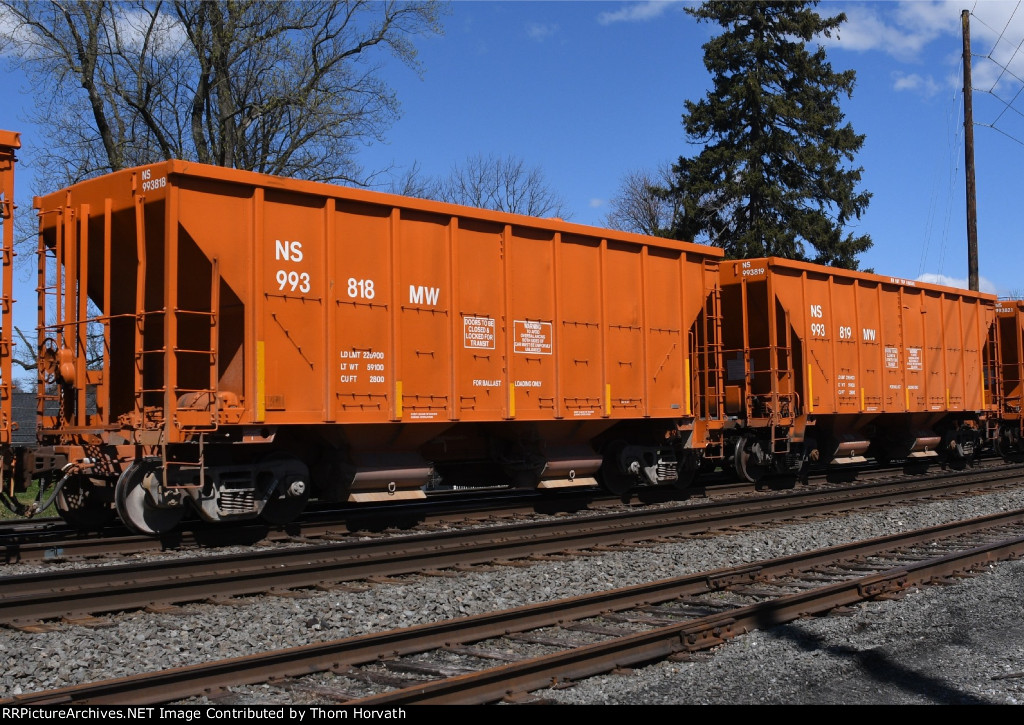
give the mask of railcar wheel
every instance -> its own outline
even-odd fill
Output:
[[[159,467],[144,461],[136,461],[123,471],[115,487],[115,501],[117,511],[125,525],[139,533],[150,535],[158,535],[174,529],[184,517],[185,510],[182,504],[170,508],[156,507],[147,489],[148,485],[157,486],[156,473]]]
[[[265,461],[276,469],[281,480],[271,497],[265,503],[260,513],[260,518],[273,525],[284,525],[296,519],[305,508],[310,498],[310,485],[308,469],[301,461],[281,454],[273,454]]]
[[[635,477],[628,472],[628,462],[623,460],[623,454],[628,445],[625,441],[619,440],[611,443],[605,452],[604,458],[600,468],[599,475],[602,486],[612,494],[620,496],[629,492],[635,484]]]
[[[768,471],[769,467],[765,460],[760,441],[754,435],[748,435],[741,438],[737,441],[734,457],[735,470],[740,477],[752,483],[758,483]]]
[[[1008,452],[1000,452],[1001,457],[1005,462],[1013,464],[1019,464],[1024,463],[1024,452],[1018,451],[1010,451]]]
[[[80,474],[69,477],[57,494],[55,505],[59,515],[68,524],[80,529],[99,529],[111,523],[116,517],[116,508],[109,491],[109,486],[105,481]]]
[[[289,523],[297,518],[305,508],[309,500],[308,485],[306,483],[306,492],[298,496],[274,496],[267,501],[260,513],[260,517],[268,523],[275,525],[283,525]]]
[[[967,459],[955,452],[945,460],[945,463],[949,469],[959,472],[965,470],[967,466]]]
[[[701,470],[701,459],[696,455],[684,455],[679,462],[677,469],[677,478],[672,482],[672,486],[677,490],[684,491],[688,489],[692,486]]]
[[[1007,462],[1017,464],[1024,463],[1024,451],[1020,444],[1020,439],[1015,430],[1004,427],[996,438],[994,444],[995,451]]]

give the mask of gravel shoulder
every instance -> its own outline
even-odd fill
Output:
[[[865,603],[852,616],[812,618],[738,637],[693,662],[665,662],[634,670],[632,674],[595,677],[567,689],[545,691],[544,698],[565,704],[814,705],[983,705],[1024,703],[1024,622],[1021,617],[1024,586],[1024,561],[996,565],[983,575],[948,586],[933,586],[909,592],[903,600]]]
[[[858,513],[840,517],[557,562],[466,573],[456,578],[412,577],[400,584],[378,584],[363,592],[317,592],[306,598],[253,597],[232,606],[190,605],[174,616],[132,612],[109,616],[110,626],[96,629],[63,624],[57,631],[33,634],[9,630],[0,635],[0,697],[310,643],[565,597],[711,569],[997,512],[1024,508],[1023,490]],[[743,635],[690,662],[663,662],[633,670],[632,674],[595,677],[568,688],[536,693],[554,703],[581,704],[1018,704],[1024,701],[1024,562],[1009,562],[954,585],[926,587],[898,601],[873,602],[857,607],[853,616],[815,618]],[[239,690],[238,703],[312,704],[295,693],[260,686]]]

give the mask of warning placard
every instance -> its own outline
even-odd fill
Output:
[[[550,322],[528,321],[515,320],[514,325],[514,352],[525,354],[551,354],[552,326]]]
[[[478,349],[495,349],[495,322],[494,318],[478,317],[464,317],[464,347]]]

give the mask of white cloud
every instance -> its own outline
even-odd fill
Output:
[[[900,71],[896,71],[892,74],[893,80],[893,88],[898,91],[911,91],[918,92],[926,96],[933,96],[941,90],[942,86],[930,75],[923,76],[916,73],[907,74]]]
[[[603,199],[597,198],[591,198],[588,204],[590,208],[596,209],[604,206],[605,202]]]
[[[881,51],[901,61],[919,62],[925,47],[936,40],[948,46],[947,62],[954,66],[959,64],[962,54],[962,12],[969,3],[958,0],[902,0],[898,2],[876,2],[822,5],[818,8],[822,16],[844,12],[848,20],[839,27],[838,37],[821,40],[828,46],[857,51]],[[1019,11],[1019,0],[987,0],[975,3],[970,10],[969,24],[972,55],[981,56],[973,66],[985,77],[990,73],[993,80],[1004,65],[1018,76],[1024,76],[1024,52],[1018,52],[1024,35],[1024,11]],[[988,55],[994,71],[985,67]]]
[[[0,55],[9,55],[18,58],[32,54],[31,44],[35,37],[33,33],[18,23],[6,8],[0,8]]]
[[[978,90],[1013,93],[1020,85],[1019,78],[1024,77],[1024,52],[1020,51],[1024,33],[1024,11],[1019,12],[1019,0],[990,0],[968,4],[960,0],[902,0],[898,2],[871,2],[826,4],[818,8],[822,16],[844,12],[847,18],[833,38],[820,38],[826,46],[854,51],[881,52],[903,63],[922,64],[926,50],[940,48],[938,55],[949,72],[928,74],[893,72],[893,89],[931,95],[946,87],[961,86],[962,43],[963,33],[962,14],[965,5],[971,5],[969,20],[972,57],[972,85]]]
[[[115,10],[115,18],[122,41],[133,51],[141,52],[144,44],[149,43],[156,55],[171,55],[177,52],[188,40],[186,29],[171,13],[161,12],[155,20],[146,13],[117,6]]]
[[[643,2],[628,2],[618,10],[611,12],[603,12],[598,15],[598,22],[602,25],[608,25],[620,22],[644,22],[661,16],[669,6],[677,3],[670,0],[647,0]]]
[[[530,23],[527,27],[526,31],[529,38],[538,42],[542,42],[558,33],[559,27],[557,24]]]
[[[902,61],[916,61],[926,45],[941,35],[959,32],[960,14],[955,1],[931,2],[870,3],[844,6],[825,6],[818,9],[823,16],[844,12],[847,18],[832,39],[821,39],[828,46],[857,51],[880,50]]]
[[[959,35],[961,27],[961,14],[966,4],[961,0],[903,0],[896,4],[895,15],[897,24],[908,31],[911,31],[924,38],[934,38],[944,34]]]
[[[186,28],[169,12],[160,12],[155,19],[145,12],[117,5],[111,9],[111,15],[117,27],[114,44],[135,53],[141,52],[144,46],[148,46],[148,52],[157,57],[168,57],[176,54],[187,41]],[[38,60],[48,44],[35,30],[19,22],[5,9],[0,8],[0,38],[11,42],[0,42],[0,50],[7,54],[13,54],[20,58]],[[101,36],[99,53],[111,52],[110,45],[105,45],[105,36]],[[102,22],[107,22],[110,18],[104,18]]]
[[[916,280],[921,282],[963,289],[969,289],[969,281],[966,279],[954,278],[946,275],[934,273],[927,273],[919,276]],[[986,278],[979,276],[979,291],[984,293],[997,294],[996,286]]]
[[[972,57],[972,82],[975,89],[993,91],[1020,88],[1019,78],[1024,77],[1024,53],[1021,48],[1024,37],[1024,11],[1020,7],[1019,0],[991,0],[971,4],[969,23]],[[962,38],[961,9],[956,9],[957,24],[952,33]],[[954,62],[960,63],[960,44],[956,45],[958,53]],[[950,13],[960,5],[950,2]]]

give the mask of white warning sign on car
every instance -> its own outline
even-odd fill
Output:
[[[464,317],[464,347],[478,349],[495,349],[495,319],[485,317]]]
[[[524,354],[552,354],[552,324],[548,322],[514,320],[514,352]]]

